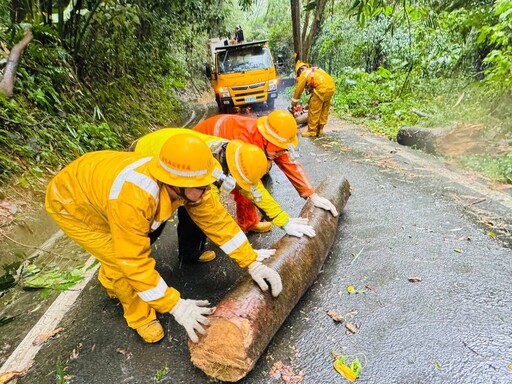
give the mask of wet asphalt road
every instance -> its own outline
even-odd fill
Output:
[[[468,174],[452,169],[442,160],[371,135],[359,128],[331,118],[324,139],[301,138],[299,143],[302,162],[315,186],[325,179],[347,177],[352,187],[352,195],[341,215],[336,240],[322,272],[277,333],[252,371],[241,383],[285,383],[278,375],[269,376],[270,369],[279,361],[288,366],[307,383],[347,383],[332,367],[332,352],[358,357],[364,365],[358,383],[476,383],[512,383],[512,341],[512,268],[509,236],[512,207],[512,198],[505,193],[488,189],[485,183]],[[144,344],[134,332],[125,326],[120,306],[108,297],[94,277],[62,323],[63,332],[43,346],[27,375],[17,381],[21,384],[55,383],[57,361],[64,367],[70,383],[215,383],[190,363],[185,331],[167,314],[159,316],[166,330],[166,339],[155,345]],[[215,304],[244,272],[223,255],[207,265],[179,266],[176,256],[175,222],[171,222],[157,242],[154,253],[162,276],[186,298],[206,299]],[[269,189],[280,204],[293,216],[299,213],[304,203],[278,168],[270,171]],[[249,236],[255,248],[270,247],[285,233],[275,226],[270,234]],[[332,309],[357,327],[355,333],[347,334],[345,323],[336,323],[325,313]],[[353,286],[358,293],[347,293],[347,286]],[[411,282],[412,277],[422,281]]]

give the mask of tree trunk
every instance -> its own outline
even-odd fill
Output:
[[[0,92],[9,98],[13,96],[13,91],[14,85],[16,78],[16,72],[19,61],[22,55],[25,48],[29,44],[33,37],[31,30],[27,30],[23,38],[12,48],[8,57],[7,63],[4,69],[2,80],[0,82]]]
[[[294,60],[302,60],[302,44],[300,26],[300,0],[290,0],[291,4],[291,11],[292,27],[293,35],[294,51],[296,55]]]
[[[418,149],[424,150],[426,153],[438,153],[437,145],[438,147],[439,138],[446,136],[450,132],[451,128],[440,128],[436,129],[419,127],[412,126],[414,127],[404,127],[400,128],[397,134],[397,143],[406,146],[416,147]]]
[[[303,18],[301,35],[302,49],[302,59],[303,61],[308,60],[307,54],[304,52],[308,50],[306,46],[307,42],[307,34],[309,23],[309,17],[311,12],[305,12],[305,14]]]
[[[303,41],[303,56],[305,60],[307,60],[309,53],[314,42],[320,29],[320,25],[323,14],[327,1],[328,0],[318,0],[311,26],[310,26],[308,35]],[[306,24],[303,29],[306,30],[307,26]]]
[[[301,217],[308,217],[317,234],[314,238],[310,239],[306,237],[298,238],[286,235],[274,245],[278,252],[265,263],[280,273],[283,283],[283,292],[276,298],[271,297],[270,293],[261,291],[248,274],[244,275],[218,305],[215,313],[209,317],[210,323],[206,333],[197,344],[189,342],[192,363],[205,372],[208,376],[225,381],[232,382],[240,380],[252,369],[261,354],[301,297],[315,280],[334,242],[339,216],[335,218],[327,211],[315,207],[309,201],[302,210]],[[323,182],[317,192],[332,202],[340,213],[350,196],[350,185],[348,181],[340,178],[329,183]]]

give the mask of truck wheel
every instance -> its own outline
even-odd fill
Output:
[[[274,105],[275,99],[267,99],[267,105],[268,109],[274,109]]]
[[[219,113],[223,113],[223,106],[219,98],[217,96],[216,98],[216,102],[218,107],[218,111]]]
[[[217,101],[218,109],[219,114],[230,114],[232,109],[231,106],[232,105],[227,104],[227,105],[220,102],[220,100]]]

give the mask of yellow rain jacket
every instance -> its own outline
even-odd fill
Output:
[[[154,310],[162,313],[169,312],[180,298],[179,292],[167,284],[155,269],[155,260],[150,256],[151,248],[148,234],[158,228],[162,222],[167,221],[180,205],[184,205],[192,218],[208,237],[244,269],[258,257],[244,234],[220,202],[207,192],[198,206],[190,206],[182,199],[172,200],[163,184],[154,178],[147,166],[152,157],[128,152],[100,151],[86,154],[69,164],[52,179],[47,188],[46,199],[46,208],[48,212],[67,235],[81,245],[101,262],[100,280],[110,294],[119,298],[125,311],[125,317],[130,327],[137,328],[155,318]]]
[[[205,134],[185,128],[163,128],[146,135],[139,139],[135,144],[135,152],[143,155],[158,156],[161,148],[166,140],[177,134],[184,133],[192,134],[204,141],[210,148],[215,158],[221,165],[224,171],[228,170],[227,163],[224,154],[220,154],[217,150],[218,147],[229,140],[218,137]],[[243,189],[237,185],[237,190],[265,213],[271,220],[274,225],[281,227],[288,223],[289,219],[289,215],[280,206],[260,181],[256,188],[262,195],[261,201],[256,202],[251,192]],[[213,189],[218,195],[218,188],[214,184]]]
[[[319,67],[312,67],[304,70],[297,79],[297,83],[292,100],[295,103],[299,101],[304,89],[309,93],[315,93],[323,102],[323,94],[329,94],[334,92],[335,88],[335,83],[331,76]]]

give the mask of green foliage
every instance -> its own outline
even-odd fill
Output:
[[[325,68],[336,77],[337,88],[333,101],[333,108],[344,117],[364,123],[374,132],[395,139],[398,129],[404,126],[449,127],[459,122],[478,123],[486,127],[484,135],[507,139],[512,133],[510,103],[512,84],[512,0],[481,0],[444,2],[433,0],[426,1],[410,0],[358,0],[344,8],[344,2],[338,2],[336,10],[324,18],[322,30],[312,50],[312,62]],[[509,156],[481,156],[467,158],[464,163],[502,181],[509,180]],[[427,119],[413,113],[413,109],[419,109],[432,117]]]
[[[60,357],[57,360],[56,364],[55,379],[56,384],[67,384],[68,382],[67,376],[66,373],[67,368],[65,364],[61,362]]]
[[[44,288],[61,291],[65,291],[72,287],[84,278],[84,272],[78,267],[69,271],[64,271],[56,266],[48,266],[41,268],[35,265],[29,265],[23,272],[23,277],[22,284],[24,289],[39,289]]]
[[[491,178],[491,179],[506,183],[512,184],[512,152],[495,156],[485,155],[464,156],[459,160],[467,167],[473,169]]]
[[[289,73],[293,71],[294,65],[291,20],[287,17],[283,17],[283,15],[290,15],[290,2],[274,1],[270,1],[268,10],[263,17],[253,20],[253,22],[266,32],[266,36],[261,37],[267,37],[275,59],[277,58],[277,55],[281,55],[285,66],[284,73]]]
[[[0,95],[0,185],[14,182],[27,187],[36,187],[44,184],[44,176],[86,152],[105,149],[121,149],[152,128],[164,125],[177,125],[185,111],[182,100],[189,99],[207,89],[209,85],[203,79],[203,64],[206,60],[207,30],[220,29],[231,5],[222,7],[215,1],[188,0],[180,2],[138,1],[118,2],[113,0],[81,2],[83,9],[65,12],[60,24],[52,24],[45,18],[39,2],[28,1],[17,4],[18,15],[25,22],[12,24],[7,11],[10,2],[0,1],[0,36],[0,40],[8,50],[20,40],[26,27],[32,28],[34,38],[26,49],[17,69],[14,97],[10,100]],[[247,7],[252,2],[245,0],[240,3]],[[54,9],[54,20],[58,20],[58,11]]]
[[[81,3],[84,8],[65,14],[61,24],[50,24],[39,7],[43,3],[28,1],[19,3],[25,23],[11,23],[7,10],[10,2],[0,0],[0,40],[8,50],[21,38],[27,25],[33,29],[34,37],[18,66],[14,99],[0,98],[0,185],[17,180],[21,185],[33,186],[41,182],[43,176],[88,151],[106,149],[121,149],[150,128],[178,123],[184,111],[182,101],[209,88],[203,77],[207,37],[232,35],[234,25],[243,24],[247,39],[269,38],[274,55],[281,54],[292,72],[293,50],[289,2],[270,0],[266,2],[241,1],[187,0],[179,2],[93,0]],[[409,0],[346,0],[329,3],[322,19],[322,28],[310,55],[313,64],[321,66],[336,77],[338,89],[332,103],[338,113],[365,121],[373,130],[394,139],[399,126],[419,124],[445,126],[471,117],[477,120],[490,113],[486,106],[492,105],[493,127],[499,126],[500,134],[512,132],[508,105],[510,100],[512,57],[511,46],[512,0],[429,1]],[[419,107],[433,115],[431,120],[422,119],[410,110]],[[477,93],[472,83],[484,77],[488,88]],[[464,91],[463,101],[453,108]]]
[[[371,73],[356,69],[348,68],[339,76],[337,83],[337,91],[333,101],[333,107],[338,113],[356,118],[363,118],[371,121],[370,125],[376,133],[383,134],[390,138],[396,137],[399,127],[405,125],[412,125],[418,122],[418,117],[410,111],[415,102],[409,94],[400,96],[401,84],[405,79],[405,75],[400,73],[395,74],[381,67],[378,71]]]
[[[483,27],[478,40],[481,43],[487,42],[493,47],[491,51],[483,61],[490,66],[486,69],[486,82],[500,91],[506,91],[510,92],[512,88],[512,0],[496,0],[494,7],[495,14],[498,18],[498,22],[493,25]]]
[[[170,372],[170,370],[167,364],[167,362],[162,369],[156,371],[156,372],[153,378],[153,382],[158,383],[162,382],[162,380],[164,380],[166,375]]]

